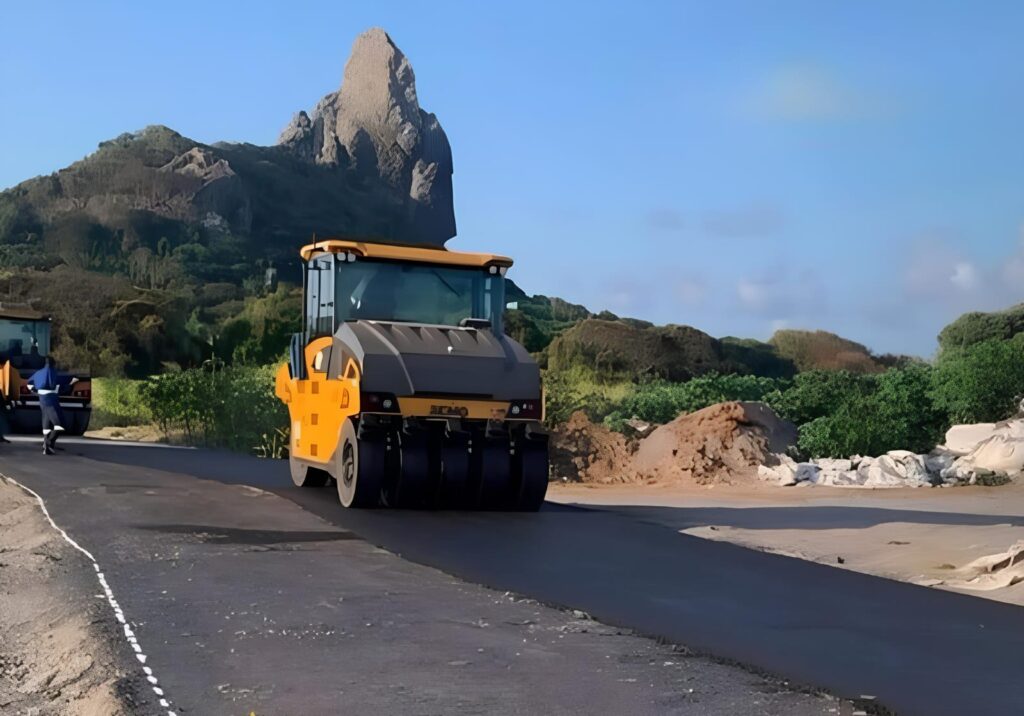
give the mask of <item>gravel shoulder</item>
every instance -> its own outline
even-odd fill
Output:
[[[96,597],[99,587],[91,563],[60,536],[44,517],[35,498],[0,477],[0,634],[0,712],[7,714],[58,714],[72,716],[127,716],[137,701],[133,667],[120,643],[111,638],[118,626],[106,601]]]

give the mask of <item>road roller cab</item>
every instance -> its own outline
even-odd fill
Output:
[[[327,238],[303,247],[304,303],[302,331],[292,337],[288,364],[278,369],[275,391],[288,407],[291,423],[289,458],[293,480],[300,486],[337,485],[340,500],[345,507],[376,507],[535,510],[542,504],[548,481],[547,435],[542,426],[544,405],[538,366],[524,348],[503,334],[504,276],[513,261],[503,256]]]

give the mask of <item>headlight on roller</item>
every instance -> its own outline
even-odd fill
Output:
[[[542,419],[543,407],[543,400],[539,399],[521,400],[517,400],[511,401],[508,413],[509,419],[521,419],[538,420]]]

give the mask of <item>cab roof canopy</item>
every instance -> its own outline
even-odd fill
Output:
[[[41,312],[23,304],[5,304],[0,301],[0,319],[31,321],[39,321],[50,320],[49,314]]]
[[[329,253],[350,252],[365,258],[372,259],[440,264],[449,266],[486,268],[490,266],[509,267],[514,263],[511,258],[493,254],[453,251],[440,247],[419,246],[361,241],[338,238],[326,238],[318,240],[299,249],[302,259],[307,261],[313,256],[320,253]]]

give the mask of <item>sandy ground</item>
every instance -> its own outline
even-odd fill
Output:
[[[135,442],[172,442],[156,425],[143,425],[139,426],[117,427],[109,426],[87,431],[85,437],[98,439],[121,440]]]
[[[864,490],[816,487],[781,488],[767,485],[694,487],[629,485],[597,486],[552,484],[547,499],[564,503],[594,505],[627,512],[702,538],[725,541],[893,579],[1024,605],[1024,580],[1002,586],[1020,578],[1021,565],[1002,560],[986,575],[983,570],[964,570],[973,560],[1005,552],[1024,537],[1024,483],[992,488],[977,487]]]
[[[95,596],[99,588],[90,563],[60,537],[43,516],[34,498],[0,477],[0,635],[0,714],[53,714],[81,716],[119,716],[129,713],[123,704],[132,698],[124,663],[107,640],[116,626],[105,601]]]

